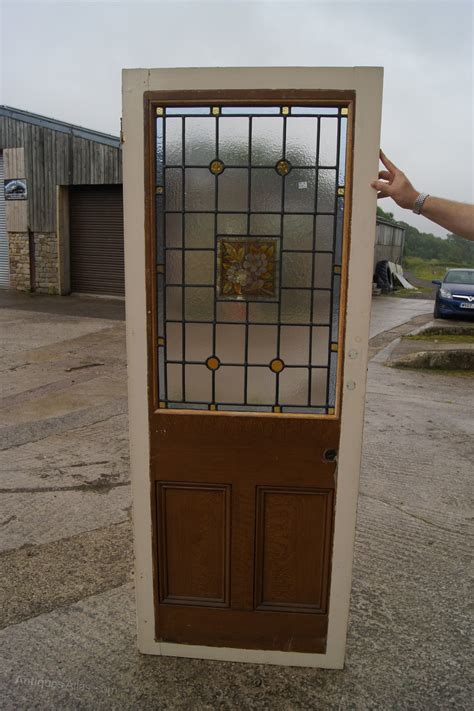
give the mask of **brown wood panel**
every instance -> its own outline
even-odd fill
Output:
[[[259,487],[257,495],[256,529],[256,573],[255,577],[256,607],[260,609],[286,610],[291,612],[312,611],[325,611],[327,607],[327,588],[326,583],[329,573],[329,545],[332,523],[332,492],[328,490],[296,488]]]
[[[210,609],[160,604],[156,638],[161,641],[188,644],[196,644],[236,648],[290,651],[320,653],[325,653],[328,620],[327,615],[300,613],[292,615],[266,611],[249,611],[230,609]]]
[[[178,484],[170,482],[157,483],[158,544],[160,551],[160,561],[158,575],[160,582],[160,595],[162,602],[191,605],[229,605],[230,541],[230,485]]]

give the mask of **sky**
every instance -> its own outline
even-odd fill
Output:
[[[119,131],[121,110],[121,68],[126,67],[247,66],[383,66],[385,70],[381,144],[386,154],[406,173],[419,191],[467,202],[474,202],[473,113],[473,0],[423,0],[329,1],[269,0],[242,2],[235,0],[194,1],[92,0],[1,0],[0,103],[117,135]],[[387,198],[378,204],[421,230],[444,236],[447,232],[422,217],[400,209]]]

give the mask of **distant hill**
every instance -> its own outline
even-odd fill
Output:
[[[393,214],[389,212],[385,212],[382,208],[377,207],[377,216],[404,227],[405,229],[405,238],[404,257],[418,257],[427,260],[438,260],[447,264],[457,264],[470,267],[474,267],[474,243],[458,236],[450,233],[445,240],[430,233],[422,233],[416,228],[403,221],[399,221],[395,220]]]

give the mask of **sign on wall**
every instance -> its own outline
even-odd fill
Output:
[[[9,179],[4,181],[4,188],[5,200],[27,200],[27,183],[26,179]]]

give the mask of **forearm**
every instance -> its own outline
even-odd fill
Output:
[[[421,214],[454,234],[474,241],[474,206],[467,204],[436,197],[428,196],[425,200],[422,207]]]

